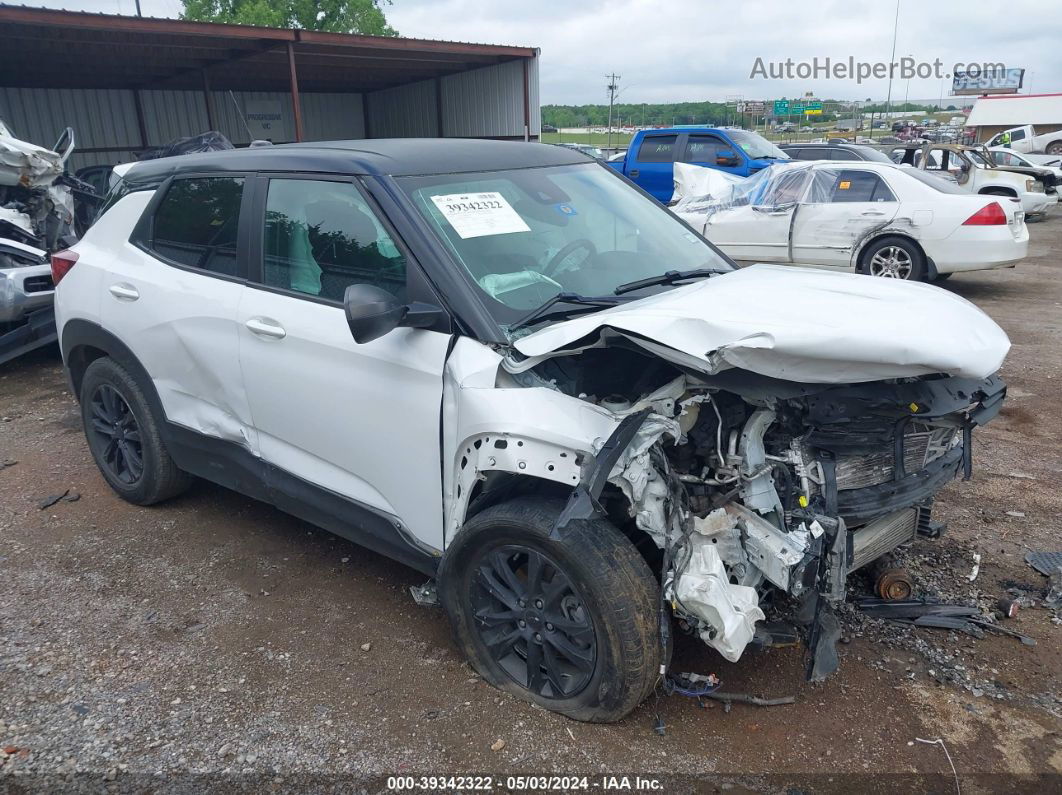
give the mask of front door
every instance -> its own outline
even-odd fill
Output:
[[[378,286],[407,301],[407,270],[414,267],[355,181],[276,177],[258,183],[265,195],[259,263],[240,302],[238,325],[243,376],[263,459],[287,474],[398,521],[419,540],[441,550],[443,527],[440,439],[442,376],[450,336],[436,331],[399,328],[369,343],[356,344],[347,325],[342,303],[345,287],[362,282]]]

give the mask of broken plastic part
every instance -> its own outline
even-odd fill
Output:
[[[727,661],[736,662],[755,634],[755,623],[766,618],[758,605],[758,597],[754,588],[729,583],[727,572],[715,548],[709,539],[697,532],[688,537],[688,558],[674,585],[674,596],[683,614],[693,616],[702,622],[698,634],[703,641],[717,650]]]

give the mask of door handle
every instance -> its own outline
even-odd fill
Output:
[[[245,322],[246,328],[256,335],[260,337],[271,339],[283,339],[286,335],[285,329],[278,323],[270,318],[258,317],[252,317]]]
[[[862,213],[863,216],[876,217],[881,217],[885,215],[885,212],[873,211],[866,211]]]
[[[125,301],[136,301],[140,296],[138,290],[130,284],[124,283],[119,283],[110,286],[109,291],[115,298]]]
[[[640,171],[638,169],[634,169],[629,172],[629,177],[633,179],[633,178],[637,178],[640,174]]]

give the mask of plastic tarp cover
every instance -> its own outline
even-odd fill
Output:
[[[794,203],[801,198],[814,161],[777,162],[745,179],[707,167],[677,163],[674,167],[675,195],[680,199],[671,207],[672,211],[696,229],[703,231],[708,220],[716,213],[739,206],[776,207]]]
[[[217,131],[208,131],[198,135],[175,139],[162,146],[145,150],[138,156],[138,160],[148,160],[201,152],[232,150],[234,146],[225,135]]]
[[[10,135],[4,126],[0,125],[0,186],[22,186],[28,188],[47,186],[63,173],[64,165],[61,156],[55,152],[18,139]]]

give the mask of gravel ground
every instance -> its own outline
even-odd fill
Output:
[[[163,507],[141,508],[122,503],[103,483],[90,459],[56,354],[45,350],[7,367],[0,373],[0,463],[0,551],[0,791],[91,790],[151,791],[384,789],[387,776],[491,774],[500,789],[510,774],[587,775],[589,788],[607,788],[609,774],[655,776],[666,788],[781,791],[792,785],[815,791],[897,788],[953,790],[951,756],[965,792],[1062,788],[1062,627],[1058,615],[1042,606],[1047,580],[1022,562],[1027,549],[1062,549],[1057,526],[1062,513],[1062,407],[1058,398],[1062,366],[1062,219],[1061,215],[1031,227],[1031,257],[1016,269],[956,276],[946,288],[979,304],[1005,328],[1015,344],[1003,370],[1011,392],[1001,416],[976,436],[974,481],[948,485],[935,512],[950,528],[940,541],[919,540],[901,554],[920,591],[989,608],[1002,596],[1018,597],[1025,609],[1003,624],[1037,640],[1033,648],[1001,635],[977,639],[940,630],[907,629],[845,610],[841,670],[821,685],[804,683],[801,649],[783,648],[748,654],[737,664],[727,663],[695,641],[679,638],[675,669],[717,673],[727,690],[798,699],[793,705],[766,708],[662,697],[649,700],[620,725],[578,724],[503,695],[476,677],[453,644],[442,611],[414,606],[407,589],[424,579],[414,572],[264,506],[204,482]],[[969,582],[974,552],[981,555],[980,574]],[[67,491],[67,497],[42,510],[41,500]],[[667,729],[663,737],[652,729],[658,715]],[[944,748],[915,740],[942,738]]]

